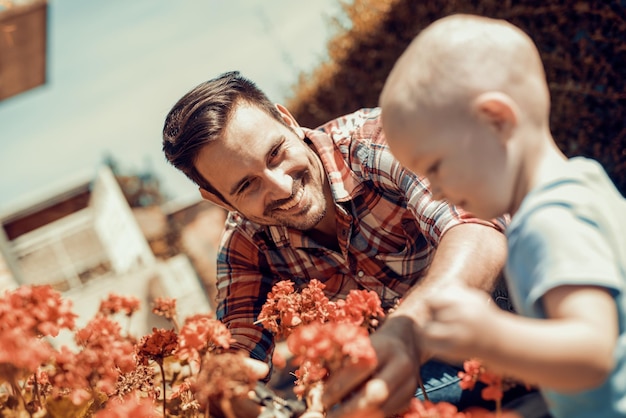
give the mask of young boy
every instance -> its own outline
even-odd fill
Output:
[[[439,20],[420,33],[397,62],[384,86],[381,98],[383,129],[393,153],[410,169],[429,178],[435,198],[444,199],[487,220],[507,213],[513,216],[507,234],[509,253],[505,272],[516,309],[524,316],[515,316],[496,308],[481,291],[460,287],[441,289],[430,297],[431,321],[419,328],[423,349],[449,361],[479,357],[489,369],[539,386],[554,417],[626,417],[626,288],[626,203],[598,162],[580,157],[567,159],[554,143],[549,127],[549,93],[541,58],[530,37],[506,21],[456,14]]]

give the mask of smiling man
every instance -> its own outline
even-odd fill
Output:
[[[331,219],[334,213],[328,213],[325,192],[325,176],[321,162],[315,153],[304,141],[304,134],[301,129],[293,130],[297,125],[286,109],[280,106],[275,107],[284,123],[278,123],[274,117],[256,106],[243,102],[237,104],[219,141],[200,150],[195,165],[200,175],[216,189],[225,191],[219,204],[227,203],[229,210],[238,210],[248,220],[264,225],[280,225],[301,230],[313,230],[323,219]],[[201,189],[202,197],[213,201],[215,196],[205,189]],[[334,228],[329,227],[324,232],[330,234]]]
[[[196,87],[181,98],[167,115],[163,133],[163,149],[169,162],[198,184],[202,197],[230,211],[218,258],[218,317],[228,326],[236,342],[234,347],[248,351],[253,359],[270,363],[275,341],[271,333],[255,323],[271,287],[281,280],[289,280],[302,287],[314,278],[325,284],[325,291],[330,300],[344,299],[352,289],[375,290],[387,310],[403,301],[371,338],[379,363],[372,369],[347,370],[328,382],[329,388],[324,400],[328,407],[340,403],[332,412],[339,414],[376,408],[388,415],[404,408],[415,394],[420,373],[431,400],[449,401],[460,406],[473,400],[456,385],[458,367],[430,360],[422,364],[415,328],[427,318],[423,300],[425,294],[453,281],[490,291],[494,289],[506,256],[503,226],[477,219],[444,202],[434,201],[426,180],[403,168],[389,151],[381,127],[379,109],[364,109],[329,122],[314,130],[301,127],[285,107],[272,103],[254,83],[235,72],[225,73]],[[382,385],[383,391],[371,390]]]

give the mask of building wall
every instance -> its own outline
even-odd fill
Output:
[[[155,259],[146,240],[141,231],[123,194],[110,169],[106,168],[101,170],[93,186],[90,206],[93,210],[94,227],[111,260],[113,270],[118,274],[122,274],[133,269],[153,264]]]
[[[166,259],[157,259],[152,252],[146,238],[109,167],[103,167],[89,185],[74,188],[75,194],[66,190],[3,216],[3,233],[0,239],[0,250],[4,256],[0,265],[0,289],[14,287],[18,284],[50,284],[73,301],[75,312],[79,315],[78,326],[84,326],[98,311],[101,301],[111,293],[124,296],[134,296],[140,300],[141,308],[126,325],[128,332],[139,337],[151,332],[153,327],[171,328],[171,324],[150,312],[155,297],[176,298],[181,322],[190,314],[211,312],[211,308],[196,270],[186,254],[180,253]],[[46,208],[68,207],[62,202],[72,199],[78,193],[83,193],[86,187],[90,192],[87,203],[74,207],[73,211],[50,217],[50,222],[29,227],[21,220],[46,218]],[[24,225],[13,239],[8,238],[5,232],[8,225]],[[58,344],[71,343],[71,336],[60,336]],[[7,263],[7,258],[15,263]]]

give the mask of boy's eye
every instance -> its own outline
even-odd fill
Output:
[[[270,158],[275,158],[279,153],[282,145],[282,141],[281,143],[277,145],[277,146],[273,148],[270,154]]]

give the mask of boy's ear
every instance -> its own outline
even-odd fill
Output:
[[[294,130],[300,139],[304,139],[304,132],[296,120],[291,114],[287,108],[280,104],[275,103],[275,107],[282,116],[283,121]]]
[[[505,141],[512,136],[518,122],[518,109],[517,105],[509,95],[499,92],[487,92],[480,95],[473,101],[472,106],[474,111],[478,116],[482,120],[492,127],[500,139]]]
[[[236,211],[236,209],[226,202],[219,196],[203,188],[199,188],[200,193],[202,198],[219,206],[229,211]]]

